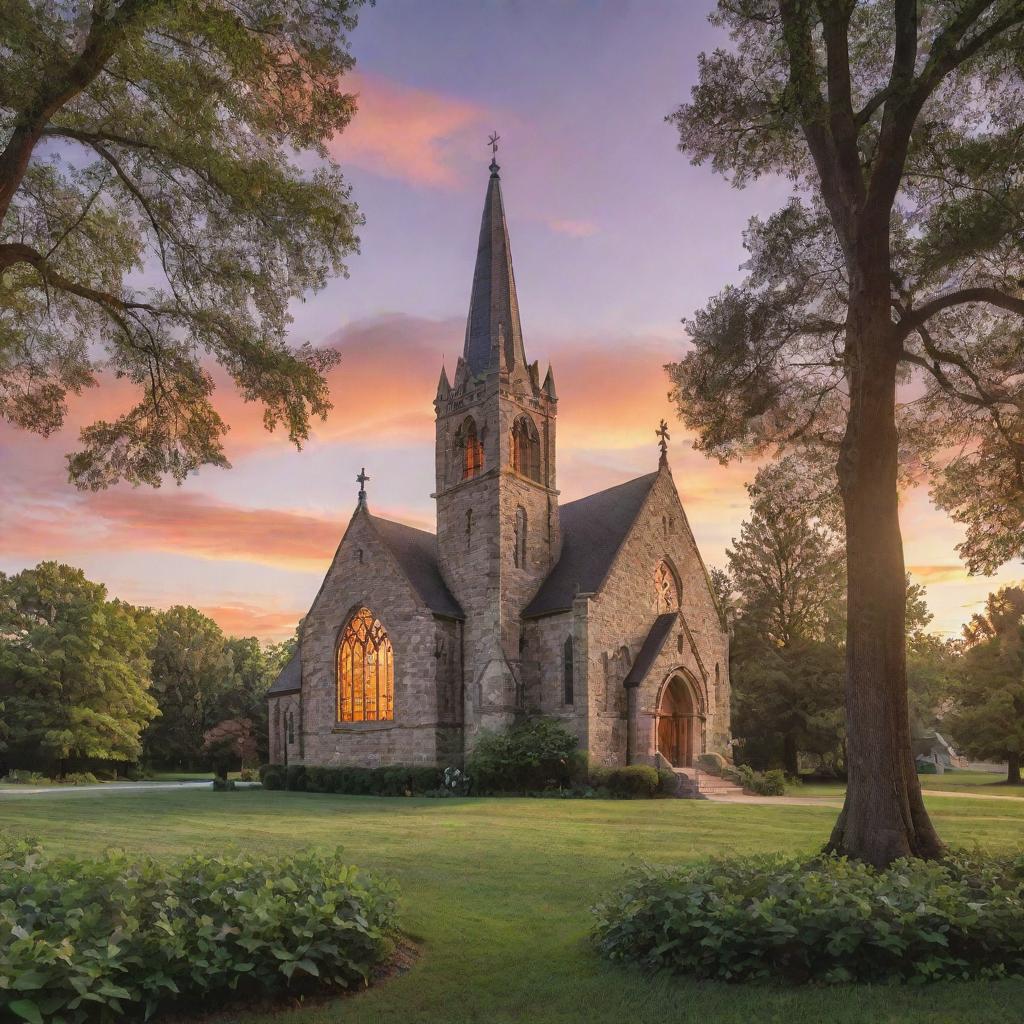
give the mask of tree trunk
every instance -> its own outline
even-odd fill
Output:
[[[784,767],[786,774],[793,778],[799,777],[799,769],[798,750],[795,736],[788,731],[784,736],[783,741],[783,755]]]
[[[943,848],[925,810],[911,746],[906,674],[905,627],[905,570],[898,514],[895,397],[898,351],[889,310],[888,253],[881,251],[862,260],[865,271],[859,281],[852,279],[847,331],[847,350],[850,409],[838,467],[847,531],[848,601],[846,702],[848,784],[844,806],[826,848],[881,867],[900,857],[937,857]]]
[[[1019,752],[1010,752],[1008,755],[1008,764],[1007,783],[1014,785],[1021,785],[1021,756]]]

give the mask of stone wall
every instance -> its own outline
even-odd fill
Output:
[[[301,630],[302,672],[302,754],[296,757],[289,751],[289,762],[313,765],[361,765],[457,763],[461,758],[461,623],[436,617],[420,600],[364,512],[357,509]],[[337,722],[336,647],[338,637],[354,610],[363,604],[379,618],[390,636],[394,652],[395,678],[395,721],[347,723]]]

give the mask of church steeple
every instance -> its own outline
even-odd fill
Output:
[[[483,211],[467,324],[463,357],[470,379],[498,370],[527,370],[508,232],[504,211],[498,163],[492,159],[488,186]]]

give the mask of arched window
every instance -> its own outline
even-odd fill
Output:
[[[339,640],[337,658],[337,720],[345,722],[394,720],[394,661],[392,644],[385,628],[369,609],[360,607],[346,626]]]
[[[574,648],[573,639],[570,635],[564,643],[563,654],[563,674],[564,704],[574,704]]]
[[[540,442],[536,427],[528,416],[520,416],[513,425],[511,436],[511,465],[515,471],[535,481],[540,481]]]
[[[514,531],[514,550],[513,555],[514,565],[519,568],[526,568],[527,536],[527,516],[524,508],[520,506],[516,508]]]
[[[662,559],[656,567],[654,577],[657,609],[659,613],[673,611],[679,608],[679,596],[678,585],[672,569],[666,561]]]
[[[457,449],[460,455],[461,463],[461,478],[465,480],[478,476],[483,470],[484,460],[483,444],[478,434],[476,424],[472,417],[467,417],[460,428],[457,438]]]

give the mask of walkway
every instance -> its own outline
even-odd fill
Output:
[[[13,785],[0,787],[0,798],[57,794],[99,793],[178,789],[211,788],[212,780],[202,781],[156,782],[117,782],[81,785],[55,785],[47,786]]]

